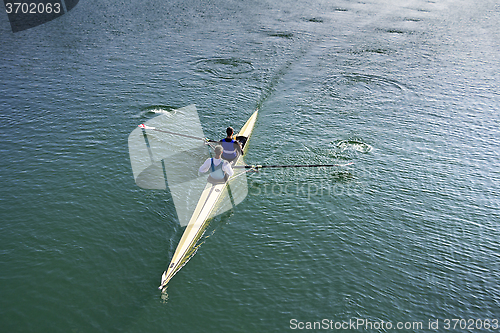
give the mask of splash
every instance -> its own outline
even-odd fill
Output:
[[[175,115],[176,111],[176,108],[171,106],[165,105],[151,105],[149,106],[143,107],[140,112],[136,115],[135,114],[135,118],[148,118],[153,115],[153,116],[158,115],[164,115],[167,117]]]
[[[357,151],[361,153],[366,153],[370,152],[373,148],[372,146],[363,142],[354,140],[341,140],[336,143],[336,147],[340,149],[341,151],[342,152],[346,150],[352,150]]]

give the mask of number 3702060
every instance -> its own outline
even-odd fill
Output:
[[[21,14],[49,14],[53,13],[57,14],[61,12],[61,3],[52,3],[54,4],[48,3],[47,4],[41,3],[6,3],[6,11],[8,15],[12,13],[17,14],[23,13]]]

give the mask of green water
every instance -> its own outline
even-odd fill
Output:
[[[393,331],[472,331],[471,327],[446,329],[446,319],[489,320],[494,332],[494,320],[500,320],[499,190],[500,179],[499,6],[493,1],[446,1],[300,2],[296,1],[208,2],[188,1],[125,3],[82,1],[67,14],[42,26],[12,34],[5,13],[0,21],[1,190],[0,259],[0,332],[279,332],[292,330],[291,319],[298,322],[366,320],[373,322],[393,322]],[[160,111],[195,103],[207,137],[218,138],[228,124],[238,129],[257,107],[260,111],[245,161],[254,164],[322,164],[355,162],[349,166],[324,169],[265,170],[248,176],[249,194],[242,204],[214,219],[197,254],[171,281],[165,294],[156,289],[183,232],[176,220],[175,208],[168,192],[139,189],[134,182],[127,148],[128,133]],[[396,323],[422,322],[422,329],[395,329]],[[350,331],[392,331],[387,329],[359,327]],[[438,329],[429,329],[429,321],[440,320]]]

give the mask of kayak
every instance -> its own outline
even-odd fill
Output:
[[[179,243],[167,269],[162,275],[161,281],[160,290],[164,289],[168,283],[172,278],[189,260],[193,256],[197,249],[196,245],[198,241],[202,236],[209,224],[212,214],[227,192],[225,190],[232,178],[239,176],[235,173],[233,176],[228,178],[225,182],[216,184],[207,181],[206,187],[204,189]],[[241,139],[244,153],[248,146],[248,141],[252,133],[258,113],[258,109],[250,117],[237,135],[237,138]],[[242,157],[240,155],[231,163],[234,167]]]

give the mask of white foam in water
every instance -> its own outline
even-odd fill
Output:
[[[343,151],[347,149],[349,149],[357,151],[362,153],[366,153],[372,150],[374,148],[373,147],[365,143],[357,141],[349,140],[343,140],[338,143],[337,146],[339,148]]]

